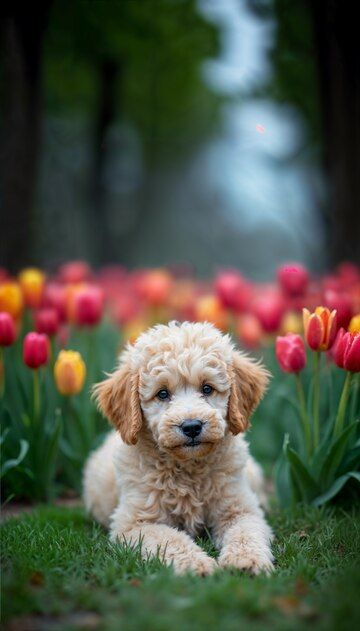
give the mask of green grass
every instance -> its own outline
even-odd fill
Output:
[[[269,578],[262,576],[255,578],[239,573],[220,571],[211,577],[201,578],[190,575],[178,578],[157,559],[142,561],[138,550],[110,544],[106,532],[86,517],[81,509],[41,507],[29,514],[7,520],[2,527],[2,560],[3,618],[6,623],[13,618],[13,628],[25,628],[26,619],[37,629],[60,630],[93,628],[105,630],[193,631],[202,629],[228,631],[243,629],[260,630],[270,628],[278,630],[315,628],[340,631],[358,628],[360,621],[360,513],[311,509],[301,509],[293,516],[283,511],[275,511],[269,516],[276,535],[274,550],[277,560],[277,571]],[[211,551],[211,542],[202,543]]]

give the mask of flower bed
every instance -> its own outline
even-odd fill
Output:
[[[249,435],[255,454],[270,465],[281,451],[276,468],[277,488],[280,502],[289,504],[299,501],[322,504],[345,492],[355,492],[360,480],[359,467],[360,271],[351,264],[343,264],[331,275],[314,280],[300,264],[285,265],[279,271],[275,282],[267,284],[252,283],[235,270],[222,271],[209,283],[196,279],[179,270],[149,269],[130,272],[116,266],[93,272],[84,261],[64,264],[53,276],[34,268],[23,270],[15,280],[2,270],[0,274],[0,311],[2,455],[1,473],[6,498],[51,499],[68,487],[80,492],[82,465],[89,451],[98,444],[107,429],[107,424],[97,411],[90,397],[90,387],[114,366],[119,348],[127,341],[132,342],[149,325],[170,320],[209,320],[224,331],[230,332],[240,346],[264,357],[274,375],[269,392],[255,416],[253,433]],[[284,373],[293,373],[298,400],[294,400],[291,379]],[[302,337],[304,307],[305,341]],[[274,343],[279,367],[275,361]],[[280,447],[286,432],[282,453]]]

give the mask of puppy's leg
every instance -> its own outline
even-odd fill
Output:
[[[182,574],[189,571],[201,575],[207,575],[213,572],[217,566],[216,561],[210,557],[184,532],[163,524],[149,523],[129,522],[128,518],[124,519],[124,507],[118,508],[112,516],[110,534],[112,540],[120,542],[124,539],[133,544],[141,540],[141,551],[144,558],[158,554],[167,565],[172,565],[176,574]]]
[[[245,477],[241,484],[241,490],[235,488],[229,489],[229,493],[220,500],[216,508],[216,512],[213,516],[213,534],[215,543],[220,549],[220,554],[218,560],[219,566],[249,571],[254,574],[258,574],[263,571],[269,574],[273,569],[273,557],[270,545],[272,537],[272,531],[266,522],[256,496],[248,485]]]
[[[93,516],[97,521],[106,527],[109,526],[110,517],[118,504],[119,500],[119,493],[115,475],[114,456],[119,444],[120,440],[116,432],[113,431],[109,433],[104,442],[100,447],[90,454],[84,468],[83,477],[83,496],[85,507]]]

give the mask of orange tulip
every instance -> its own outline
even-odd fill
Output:
[[[198,299],[195,306],[195,312],[196,320],[201,321],[207,321],[213,323],[218,329],[225,330],[228,328],[229,320],[227,312],[225,311],[217,297],[212,295],[206,295],[199,298]]]
[[[40,270],[36,268],[28,268],[19,273],[19,282],[23,293],[25,304],[31,308],[35,308],[39,307],[42,299],[45,282],[45,274]]]
[[[316,308],[314,313],[310,313],[309,309],[303,308],[303,314],[304,332],[306,340],[310,348],[315,351],[326,351],[331,348],[335,340],[337,329],[337,315],[336,310],[331,311],[324,307],[320,306]]]
[[[86,375],[86,366],[79,352],[68,350],[62,350],[59,354],[54,366],[54,375],[57,388],[62,395],[67,396],[78,394],[83,388]]]
[[[8,313],[16,320],[21,314],[23,307],[23,302],[22,293],[20,287],[18,283],[14,281],[8,281],[0,285],[0,311],[4,311]]]

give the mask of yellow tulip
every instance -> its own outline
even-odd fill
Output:
[[[0,285],[0,312],[4,311],[8,313],[16,320],[21,314],[23,307],[23,302],[22,293],[18,283],[14,281],[8,281]]]
[[[360,333],[360,314],[356,314],[358,315],[353,316],[350,322],[348,329],[349,332],[354,334],[359,333]]]
[[[289,311],[285,313],[285,314],[282,320],[281,326],[281,330],[283,334],[289,333],[300,334],[303,332],[303,321],[300,315],[293,311]]]
[[[61,394],[67,396],[77,394],[82,390],[86,375],[86,366],[79,352],[68,350],[62,350],[59,354],[54,366],[54,376],[57,388]]]
[[[40,270],[36,268],[25,268],[19,275],[19,281],[23,294],[26,305],[32,308],[36,308],[40,305],[45,283],[45,274]]]

